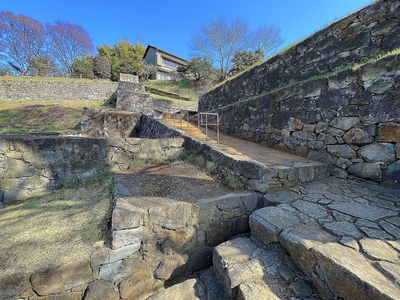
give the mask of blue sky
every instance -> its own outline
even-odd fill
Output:
[[[300,40],[331,23],[373,2],[372,0],[252,0],[248,1],[238,0],[204,0],[200,1],[186,0],[171,0],[167,1],[153,0],[144,1],[128,0],[111,1],[99,0],[0,0],[0,11],[10,11],[16,14],[22,14],[35,19],[44,24],[59,20],[81,25],[91,36],[94,46],[107,44],[112,46],[122,39],[126,39],[133,43],[140,41],[145,45],[150,44],[169,52],[190,60],[188,45],[193,35],[199,32],[201,26],[210,20],[222,16],[230,20],[240,17],[249,22],[251,28],[255,28],[261,23],[273,24],[281,29],[281,34],[285,41],[281,48]]]

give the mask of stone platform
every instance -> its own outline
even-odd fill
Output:
[[[185,140],[184,146],[192,153],[200,153],[218,164],[238,174],[248,187],[257,192],[264,193],[268,191],[324,178],[327,172],[327,164],[320,162],[310,160],[306,158],[269,148],[253,142],[243,140],[224,134],[219,134],[219,142],[215,131],[206,129],[181,120],[163,120],[163,124],[171,130],[178,132]]]

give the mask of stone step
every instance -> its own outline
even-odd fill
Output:
[[[289,297],[311,297],[314,293],[313,288],[301,277],[301,273],[277,244],[269,249],[264,247],[251,238],[243,237],[238,237],[214,247],[213,260],[213,267],[218,277],[223,283],[223,285],[230,299],[239,299],[243,300],[258,299],[262,300],[289,299]]]
[[[179,136],[185,139],[184,145],[191,153],[204,155],[209,159],[239,175],[248,187],[255,191],[263,193],[285,187],[289,187],[298,184],[324,178],[327,172],[327,164],[315,161],[289,153],[272,149],[253,142],[247,141],[223,134],[219,134],[219,142],[217,142],[217,134],[209,129],[206,134],[205,128],[199,128],[191,123],[180,124],[176,124],[174,120],[164,120],[162,124],[165,126],[164,130],[170,131],[173,136]]]
[[[278,243],[288,252],[296,264],[313,282],[322,296],[327,299],[361,299],[365,300],[388,299],[400,299],[400,245],[399,241],[400,209],[400,194],[397,190],[385,189],[372,182],[362,181],[351,181],[329,178],[323,181],[310,183],[287,190],[268,193],[264,197],[264,204],[273,205],[256,211],[250,216],[251,235],[266,246]]]

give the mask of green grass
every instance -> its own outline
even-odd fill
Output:
[[[42,132],[72,130],[80,129],[79,125],[83,107],[99,107],[103,105],[105,101],[91,100],[0,100],[0,133]]]
[[[185,80],[180,80],[176,81],[172,80],[149,80],[142,83],[152,88],[159,89],[159,90],[180,95],[182,97],[190,98],[191,100],[196,101],[201,93],[205,92],[200,89],[196,89],[192,87],[189,81]]]

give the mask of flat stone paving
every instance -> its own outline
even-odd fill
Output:
[[[347,180],[330,177],[323,180],[303,184],[299,186],[264,194],[264,207],[252,214],[250,222],[252,235],[265,244],[280,242],[300,268],[311,277],[323,295],[328,299],[335,296],[345,299],[400,299],[400,190],[384,188],[374,182],[363,180]]]

